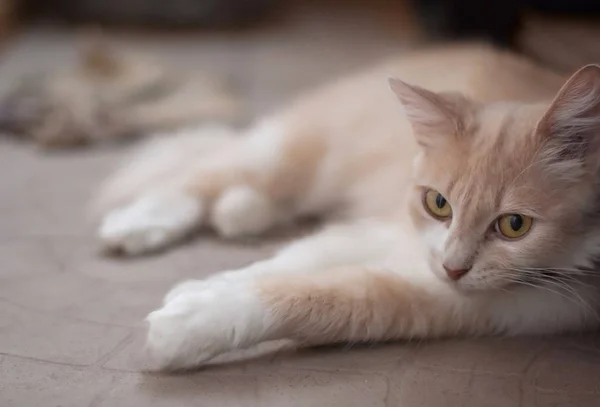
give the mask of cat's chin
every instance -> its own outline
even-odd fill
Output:
[[[504,287],[490,286],[483,286],[467,285],[459,284],[449,281],[447,281],[448,286],[459,295],[467,297],[489,296],[496,293],[500,293],[509,291],[510,290]]]
[[[470,284],[464,284],[459,282],[455,282],[446,278],[442,279],[444,283],[448,285],[452,289],[462,295],[470,296],[471,295],[475,295],[492,291],[489,287],[483,287]]]

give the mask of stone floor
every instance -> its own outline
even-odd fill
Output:
[[[600,343],[597,335],[579,337],[459,340],[347,348],[322,348],[294,354],[280,354],[240,364],[209,368],[190,374],[166,375],[146,372],[140,353],[144,316],[158,305],[163,294],[176,281],[242,265],[265,256],[281,244],[276,241],[244,244],[226,244],[207,237],[163,255],[127,261],[104,258],[99,252],[92,223],[85,217],[85,208],[95,187],[125,153],[123,149],[104,149],[50,154],[2,140],[0,144],[0,407],[64,407],[245,406],[342,406],[346,407],[437,406],[500,406],[595,407],[600,405]],[[405,48],[412,37],[409,30],[372,22],[365,14],[342,13],[297,15],[287,25],[254,32],[234,34],[156,37],[125,35],[118,37],[122,46],[156,53],[172,62],[232,74],[242,85],[253,115],[274,107],[298,90]],[[7,83],[18,73],[39,66],[53,67],[72,58],[72,36],[47,28],[26,31],[6,50],[0,65],[0,82]]]

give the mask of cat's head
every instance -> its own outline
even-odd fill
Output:
[[[481,104],[456,94],[437,94],[392,78],[390,85],[404,106],[421,150],[414,163],[414,186],[410,204],[410,214],[425,244],[432,269],[442,277],[465,289],[485,289],[502,288],[517,282],[528,284],[574,273],[575,267],[588,266],[593,257],[600,255],[600,66],[591,65],[583,68],[573,75],[561,89],[551,104],[533,105],[510,103]]]

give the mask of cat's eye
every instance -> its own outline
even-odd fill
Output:
[[[423,199],[423,204],[428,213],[435,218],[439,220],[446,220],[452,216],[452,210],[450,205],[444,196],[437,191],[433,189],[429,189],[424,192]]]
[[[515,239],[525,236],[530,230],[534,220],[528,216],[517,214],[508,214],[502,216],[496,221],[495,228],[503,237],[510,239]]]

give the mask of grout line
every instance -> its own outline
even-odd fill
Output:
[[[74,323],[74,322],[81,323],[98,326],[111,327],[118,328],[129,329],[136,328],[131,326],[118,324],[101,322],[90,320],[83,319],[75,317],[65,316],[59,316],[29,306],[14,302],[5,298],[0,297],[0,302],[3,302],[18,309],[44,316],[50,319],[69,322]]]
[[[97,366],[103,368],[106,363],[114,356],[129,345],[133,340],[136,330],[132,329],[122,340],[117,343],[115,347],[104,355],[99,358],[92,366]]]

